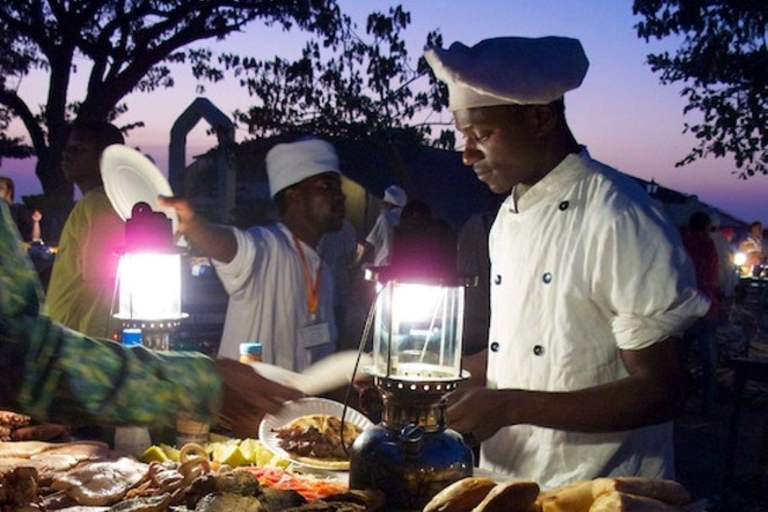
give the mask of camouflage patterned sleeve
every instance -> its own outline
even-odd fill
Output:
[[[91,339],[51,321],[40,313],[40,286],[33,266],[24,253],[20,239],[5,202],[0,202],[0,306],[0,405],[10,406],[39,419],[74,424],[130,425],[150,425],[173,424],[176,416],[182,413],[203,420],[210,420],[219,407],[221,386],[212,361],[205,356],[191,353],[156,353],[142,348],[130,349],[110,342]]]

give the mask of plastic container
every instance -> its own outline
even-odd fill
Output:
[[[262,361],[262,344],[257,342],[250,342],[248,343],[241,343],[239,348],[240,353],[239,360],[242,363],[247,364],[258,361]]]
[[[122,334],[121,341],[124,346],[129,347],[133,347],[142,345],[143,339],[142,330],[137,328],[127,328],[122,330]]]

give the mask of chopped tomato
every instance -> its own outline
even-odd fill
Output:
[[[292,490],[297,492],[309,501],[321,499],[330,495],[348,491],[348,485],[342,482],[319,479],[313,477],[296,474],[281,468],[247,466],[238,468],[239,471],[246,471],[254,475],[258,480],[260,484],[269,487],[282,490]]]

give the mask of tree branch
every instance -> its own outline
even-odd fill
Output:
[[[4,105],[22,120],[29,134],[36,152],[41,153],[47,149],[45,135],[37,120],[25,102],[13,91],[2,88],[0,90],[0,104]]]

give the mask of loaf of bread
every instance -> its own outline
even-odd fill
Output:
[[[485,497],[496,485],[494,481],[488,478],[474,477],[468,477],[455,482],[441,491],[431,499],[422,512],[469,512],[481,502]]]
[[[588,512],[682,512],[681,508],[677,506],[667,504],[661,501],[652,498],[614,491],[601,494],[594,502]]]
[[[651,498],[673,505],[684,505],[690,502],[690,496],[683,486],[673,480],[653,479],[641,477],[617,477],[615,478],[599,478],[592,481],[592,492],[595,499],[604,494],[612,492],[617,492]]]
[[[513,481],[496,485],[471,512],[527,512],[531,510],[536,499],[539,494],[540,489],[537,483],[526,481]]]
[[[589,512],[593,502],[592,481],[578,481],[570,484],[549,490],[541,493],[536,501],[541,508],[543,512]]]

